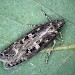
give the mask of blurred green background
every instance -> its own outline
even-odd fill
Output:
[[[31,59],[30,60],[19,65],[13,68],[8,70],[4,69],[2,62],[0,62],[0,75],[75,75],[75,43],[75,0],[0,0],[0,51],[7,47],[17,39],[21,37],[21,36],[25,34],[34,28],[33,26],[29,26],[29,24],[35,25],[40,24],[47,22],[47,20],[41,10],[42,9],[49,15],[52,20],[57,19],[65,18],[66,23],[62,29],[61,31],[63,34],[64,43],[62,47],[61,46],[56,46],[56,48],[59,47],[59,50],[61,51],[54,51],[50,57],[49,60],[48,64],[46,65],[45,61],[45,57],[46,55],[45,50],[39,53]],[[71,48],[68,47],[70,46]]]

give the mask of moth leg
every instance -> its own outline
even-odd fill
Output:
[[[45,16],[49,21],[52,21],[48,15],[41,9],[41,10]]]
[[[56,40],[54,40],[53,43],[52,49],[51,50],[47,52],[46,65],[48,62],[48,60],[50,55],[54,49],[54,48],[56,44]]]
[[[59,32],[59,34],[61,41],[60,45],[64,43],[63,36],[61,32]]]

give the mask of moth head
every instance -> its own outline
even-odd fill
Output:
[[[53,22],[54,26],[57,30],[60,30],[61,28],[65,23],[64,19],[60,19],[62,20],[56,20]]]

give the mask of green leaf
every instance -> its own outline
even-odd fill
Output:
[[[42,9],[49,15],[51,19],[61,19],[61,18],[65,19],[66,23],[62,29],[61,31],[63,34],[64,43],[61,47],[60,45],[56,46],[56,47],[50,57],[49,60],[48,64],[46,65],[45,61],[45,57],[46,55],[45,50],[50,51],[48,50],[52,48],[50,47],[49,47],[41,52],[39,53],[27,62],[25,62],[19,65],[14,68],[7,70],[4,69],[2,62],[0,62],[0,75],[61,75],[74,75],[75,73],[75,12],[75,0],[0,0],[0,51],[7,47],[17,39],[19,38],[34,28],[35,27],[31,27],[27,24],[30,24],[35,25],[47,22],[47,20],[41,10]],[[56,51],[57,50],[59,51]]]

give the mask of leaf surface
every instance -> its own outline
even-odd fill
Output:
[[[38,25],[36,24],[41,24],[47,22],[47,20],[41,10],[42,9],[49,15],[51,19],[61,19],[61,18],[65,19],[66,23],[62,29],[61,31],[63,34],[64,43],[61,47],[60,45],[56,46],[55,51],[54,50],[49,59],[49,61],[47,65],[46,66],[45,59],[46,53],[43,51],[38,54],[31,59],[27,62],[25,62],[19,65],[14,68],[7,70],[5,70],[2,64],[2,62],[0,62],[0,75],[61,75],[74,75],[75,73],[75,12],[75,0],[0,0],[0,51],[7,47],[17,39],[28,32],[34,28],[35,27],[31,27],[27,24]],[[45,50],[49,50],[52,47],[50,47]],[[57,50],[59,51],[56,51]]]

